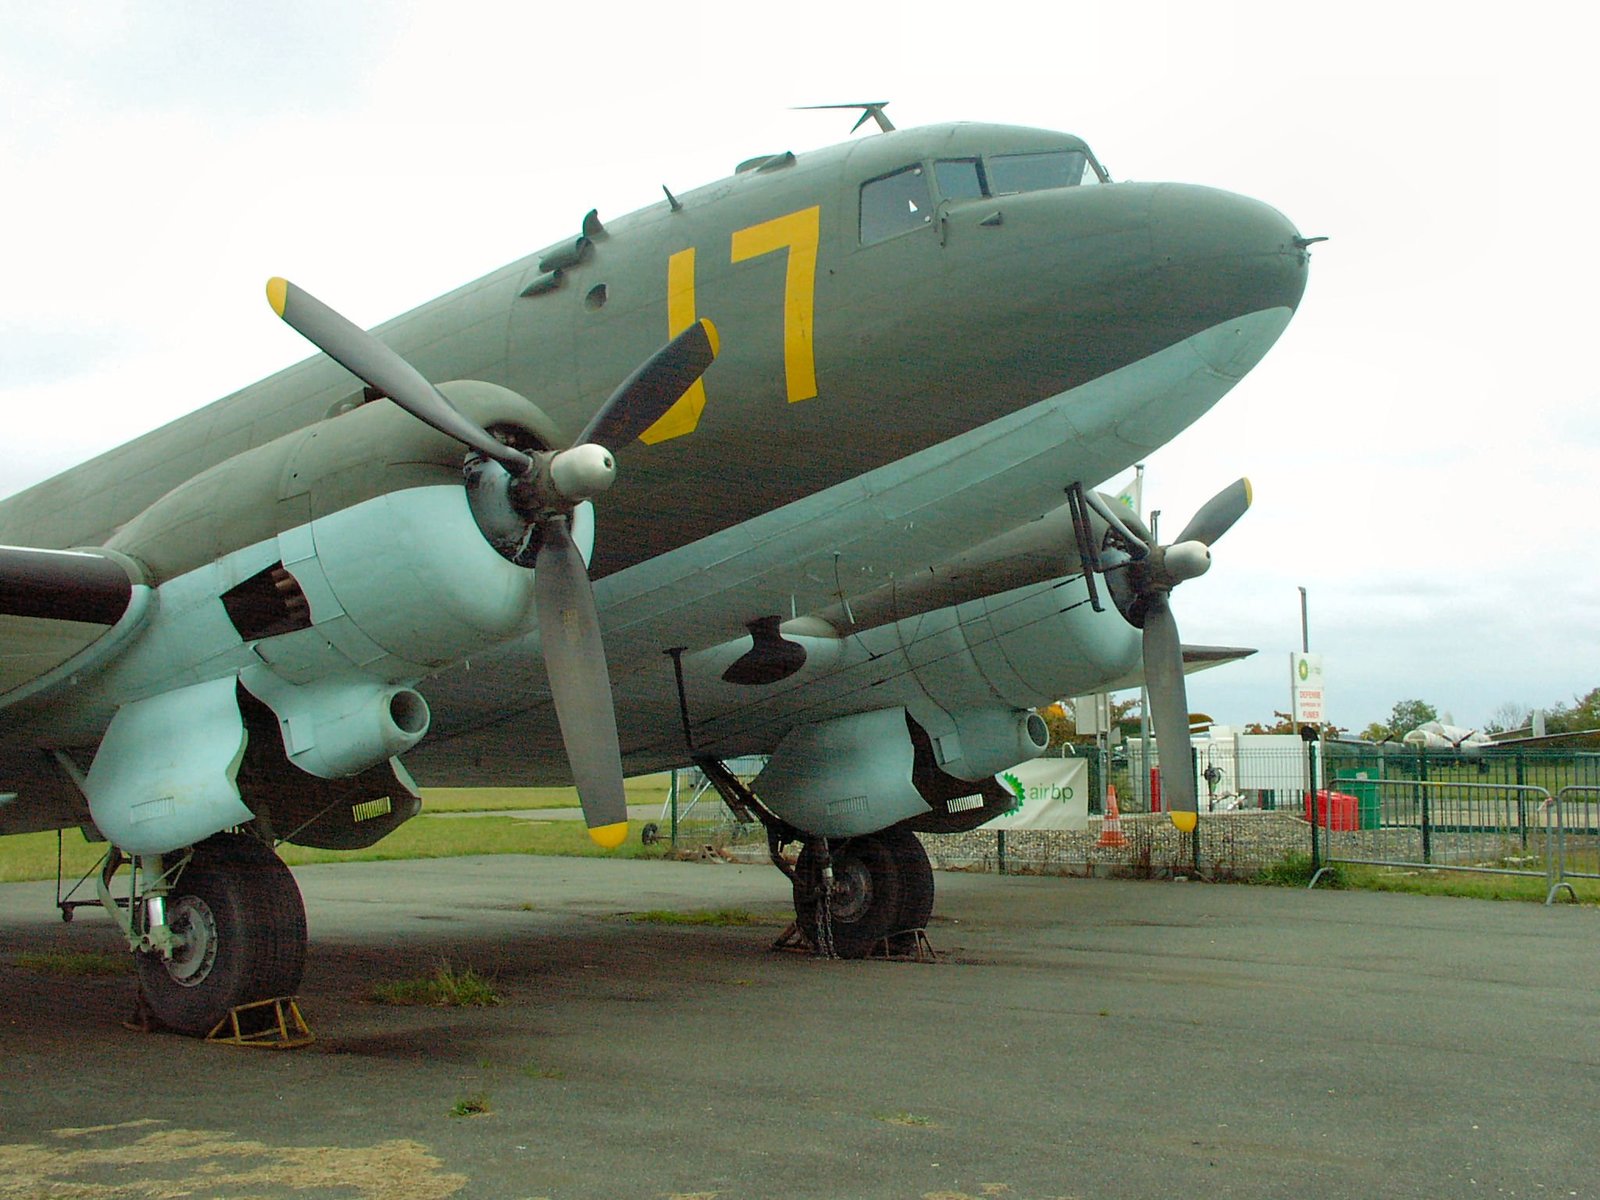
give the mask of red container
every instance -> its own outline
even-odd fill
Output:
[[[1359,806],[1357,797],[1337,791],[1320,790],[1315,793],[1316,813],[1316,823],[1325,828],[1337,831],[1355,831],[1360,829]],[[1307,795],[1305,805],[1305,816],[1309,823],[1312,819],[1312,798]]]

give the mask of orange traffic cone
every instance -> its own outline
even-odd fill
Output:
[[[1103,820],[1101,832],[1096,845],[1103,848],[1125,848],[1129,843],[1121,830],[1120,817],[1114,785],[1107,784],[1107,814]]]

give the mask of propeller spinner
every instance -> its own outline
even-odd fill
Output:
[[[1169,601],[1173,587],[1207,572],[1211,563],[1210,545],[1226,533],[1248,509],[1252,498],[1249,481],[1241,478],[1219,492],[1193,516],[1174,543],[1161,545],[1132,511],[1108,504],[1098,493],[1086,489],[1083,497],[1126,547],[1126,556],[1117,562],[1107,553],[1108,582],[1121,612],[1143,632],[1143,660],[1155,734],[1187,747],[1189,724],[1181,641]],[[1197,795],[1192,772],[1179,769],[1163,780],[1171,820],[1180,831],[1191,832],[1197,824]]]
[[[717,332],[709,320],[699,320],[644,361],[609,397],[570,448],[526,453],[506,445],[461,412],[402,356],[296,285],[276,277],[266,285],[269,302],[280,317],[315,346],[413,416],[505,468],[499,483],[512,510],[542,534],[535,562],[535,603],[558,721],[590,835],[598,844],[611,849],[626,840],[628,823],[615,709],[593,591],[586,565],[568,533],[573,508],[610,488],[617,469],[610,447],[624,446],[657,421],[709,367],[718,352]]]

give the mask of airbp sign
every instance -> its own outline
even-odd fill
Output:
[[[1319,725],[1325,722],[1323,655],[1319,654],[1296,652],[1291,655],[1292,718],[1296,726],[1307,724]]]
[[[1040,758],[1019,765],[997,777],[1000,783],[1017,798],[1017,802],[1008,812],[985,823],[986,829],[1088,829],[1088,784],[1087,761],[1082,759]]]

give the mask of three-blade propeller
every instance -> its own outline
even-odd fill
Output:
[[[698,321],[643,362],[608,398],[570,448],[526,453],[506,445],[460,411],[398,353],[296,285],[275,277],[266,288],[274,311],[302,336],[414,417],[501,465],[508,504],[541,535],[534,566],[534,599],[555,708],[589,833],[597,843],[611,849],[626,839],[628,824],[617,723],[596,603],[586,565],[569,532],[573,508],[608,489],[616,475],[612,449],[623,447],[656,422],[713,363],[718,349],[716,330],[708,320]]]
[[[1235,524],[1252,503],[1249,481],[1241,478],[1218,493],[1195,514],[1174,543],[1161,545],[1131,510],[1107,503],[1097,492],[1085,489],[1085,499],[1126,546],[1126,557],[1117,561],[1109,551],[1102,559],[1113,573],[1106,577],[1119,607],[1132,623],[1142,628],[1144,669],[1155,735],[1188,752],[1189,717],[1180,638],[1169,600],[1171,590],[1180,583],[1205,573],[1211,565],[1210,546]],[[1197,821],[1197,796],[1193,774],[1185,767],[1163,774],[1163,792],[1173,824],[1183,832],[1193,831]]]

